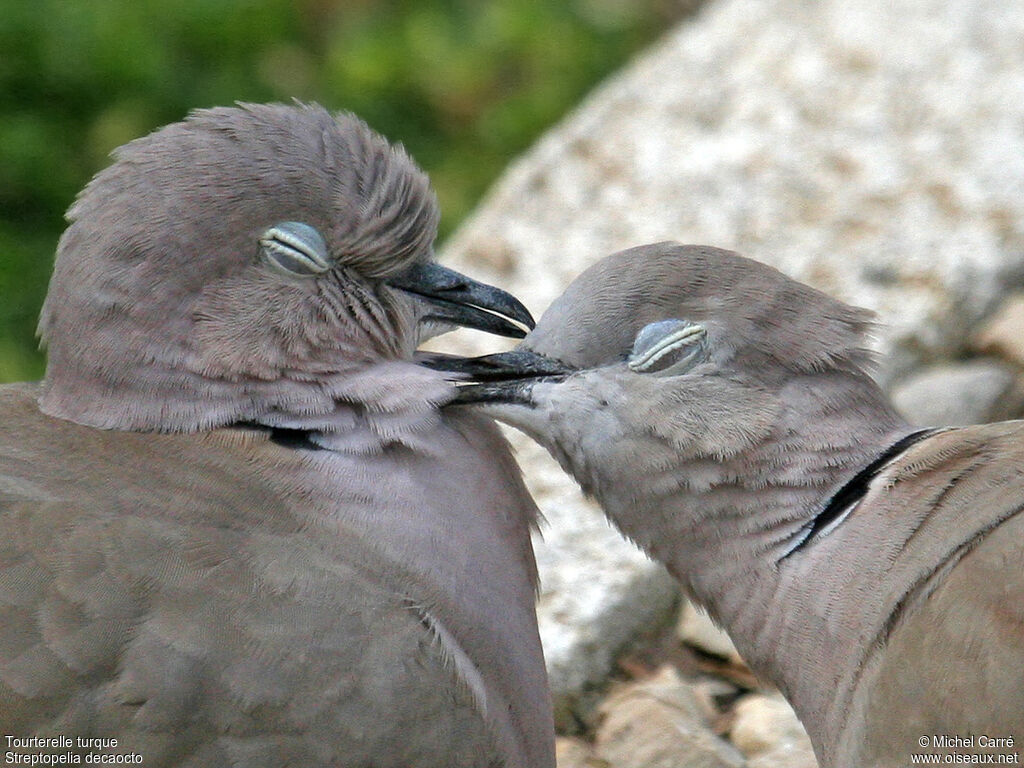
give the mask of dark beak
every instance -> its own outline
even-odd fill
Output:
[[[562,379],[573,373],[576,369],[527,349],[520,348],[506,352],[471,358],[433,353],[422,353],[417,356],[417,362],[427,367],[456,374],[452,377],[458,386],[458,393],[453,403],[482,403],[486,402],[531,403],[530,394],[534,385],[541,381]]]
[[[423,319],[469,327],[504,336],[522,339],[536,324],[526,307],[512,295],[495,287],[475,281],[460,273],[431,262],[421,262],[399,274],[386,278],[389,285],[420,297],[429,303],[430,309]]]

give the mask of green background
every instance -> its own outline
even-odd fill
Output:
[[[192,108],[244,101],[316,100],[329,108],[353,110],[391,140],[403,142],[432,178],[444,211],[442,238],[466,215],[507,162],[568,111],[595,84],[671,25],[686,4],[664,0],[464,0],[177,0],[0,0],[0,311],[0,382],[40,378],[44,368],[34,332],[65,210],[90,176],[107,163],[110,150],[163,124],[179,120]]]

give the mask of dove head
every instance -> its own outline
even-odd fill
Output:
[[[393,147],[351,114],[332,114],[315,105],[241,105],[200,111],[114,152],[115,162],[90,182],[69,211],[39,329],[50,355],[40,405],[49,414],[100,427],[186,431],[242,421],[259,421],[269,414],[314,415],[332,410],[340,400],[376,407],[394,395],[396,372],[412,369],[408,361],[423,332],[464,325],[507,335],[524,335],[518,324],[533,326],[528,312],[509,295],[433,263],[438,207],[426,177],[400,147]],[[443,399],[445,393],[425,381],[417,397]],[[373,368],[378,374],[372,387],[364,374]]]
[[[740,475],[754,488],[779,468],[778,451],[794,448],[787,458],[806,470],[815,451],[837,449],[851,441],[874,444],[862,431],[888,433],[901,423],[867,372],[871,361],[865,337],[872,321],[869,312],[842,303],[763,264],[717,248],[661,243],[627,250],[604,259],[580,275],[544,314],[537,326],[514,351],[472,359],[451,358],[427,364],[463,375],[458,401],[485,403],[490,414],[519,428],[548,448],[587,490],[607,500],[609,494],[627,495],[626,506],[645,492],[644,482],[677,491],[681,485],[721,484]],[[823,472],[813,482],[830,482]]]

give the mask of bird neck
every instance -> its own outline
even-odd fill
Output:
[[[773,681],[789,698],[814,738],[824,730],[824,716],[834,695],[832,664],[853,635],[832,601],[821,593],[836,580],[829,577],[829,563],[803,558],[807,567],[798,572],[784,566],[797,548],[812,548],[819,538],[830,535],[828,523],[841,526],[841,510],[827,521],[820,520],[831,502],[864,469],[912,431],[869,377],[842,376],[819,382],[797,382],[779,394],[777,414],[767,433],[744,450],[725,457],[710,455],[680,460],[678,447],[664,443],[651,449],[666,455],[650,457],[649,466],[665,468],[640,478],[623,476],[598,478],[592,489],[618,527],[681,580],[689,593],[729,632],[741,654],[757,673]]]
[[[70,386],[68,376],[49,377],[42,384],[39,401],[41,410],[48,415],[93,427],[133,431],[182,432],[204,431],[234,424],[265,427],[286,433],[308,433],[332,441],[332,448],[362,453],[377,453],[389,444],[416,441],[439,419],[439,407],[450,399],[453,389],[442,374],[403,360],[380,360],[375,362],[359,361],[313,377],[305,376],[235,380],[208,377],[175,368],[127,379],[114,385],[98,377],[81,376],[78,385]]]

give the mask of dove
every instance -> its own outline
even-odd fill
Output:
[[[957,428],[914,429],[904,421],[869,374],[871,315],[789,278],[771,267],[713,247],[655,243],[611,255],[580,274],[514,351],[476,358],[425,356],[422,362],[463,382],[457,399],[518,428],[547,448],[622,532],[670,570],[731,637],[754,671],[777,685],[801,717],[823,767],[908,766],[915,754],[928,753],[948,762],[1004,753],[1014,760],[1024,727],[1024,422],[1013,421]]]
[[[497,426],[478,414],[441,411],[454,392],[444,376],[412,362],[420,340],[458,325],[519,337],[534,323],[524,306],[508,294],[436,264],[432,249],[439,213],[426,177],[400,147],[393,147],[356,117],[310,105],[243,105],[203,110],[119,149],[71,207],[39,325],[49,356],[43,381],[0,386],[0,722],[12,760],[53,759],[161,766],[472,766],[480,768],[554,766],[551,706],[534,609],[537,579],[530,537],[537,513]]]

